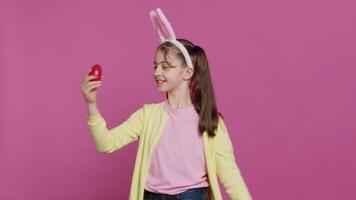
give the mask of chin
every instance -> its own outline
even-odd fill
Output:
[[[163,92],[165,92],[167,90],[163,87],[159,86],[157,86],[157,90]]]
[[[158,91],[167,93],[168,91],[169,93],[170,89],[166,87],[164,87],[160,86],[162,87],[157,87]]]
[[[158,91],[162,92],[166,92],[164,93],[168,92],[166,89],[158,88]]]

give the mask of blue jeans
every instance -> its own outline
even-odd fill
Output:
[[[162,194],[150,192],[151,191],[144,190],[144,200],[208,200],[208,188],[206,187],[200,187],[202,188],[197,188],[189,189],[181,193],[174,195]]]

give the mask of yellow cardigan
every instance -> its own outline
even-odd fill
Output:
[[[87,122],[91,131],[97,150],[103,153],[111,153],[118,150],[132,142],[139,139],[138,151],[136,157],[135,164],[130,191],[130,200],[143,200],[144,190],[146,180],[150,164],[151,155],[159,139],[168,118],[168,114],[163,109],[163,102],[158,103],[145,104],[132,114],[122,123],[112,129],[108,130],[104,119],[100,113],[91,116],[87,114]],[[209,187],[209,199],[214,200],[222,200],[222,196],[220,190],[217,177],[219,177],[227,193],[232,200],[253,200],[241,174],[234,155],[233,146],[224,122],[220,116],[216,136],[213,138],[208,137],[207,132],[204,131],[203,138],[207,168]]]

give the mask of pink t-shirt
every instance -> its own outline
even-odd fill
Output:
[[[172,195],[180,193],[192,188],[205,187],[209,185],[207,181],[207,173],[204,152],[203,140],[198,131],[198,124],[199,116],[192,105],[188,107],[175,109],[171,107],[166,99],[163,106],[164,111],[168,113],[169,117],[161,136],[153,153],[152,157],[147,182],[146,180],[145,189],[152,192]]]

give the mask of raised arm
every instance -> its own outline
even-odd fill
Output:
[[[109,130],[104,119],[99,112],[93,115],[87,115],[87,122],[92,134],[96,147],[99,152],[106,153],[111,153],[118,150],[139,138],[141,133],[142,133],[144,121],[144,106],[143,106],[133,113],[123,122],[119,125],[114,128]]]

